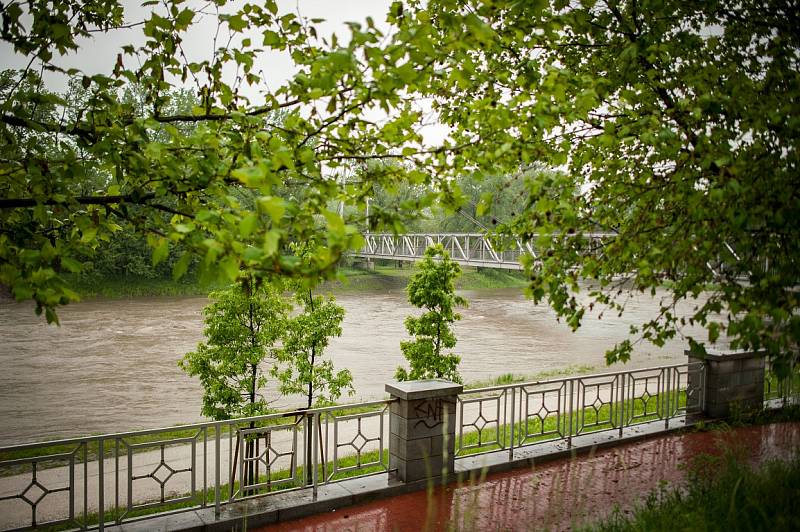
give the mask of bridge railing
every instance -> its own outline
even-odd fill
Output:
[[[441,244],[455,262],[465,265],[521,270],[520,259],[521,255],[530,255],[535,261],[539,255],[533,242],[519,239],[504,239],[502,246],[495,245],[493,239],[482,233],[417,233],[396,235],[389,233],[364,233],[365,244],[361,249],[353,254],[357,257],[400,260],[417,260],[421,258],[428,247],[435,244]],[[585,237],[599,242],[613,235],[602,233],[584,235]]]
[[[473,455],[507,450],[512,460],[515,449],[556,440],[563,440],[570,444],[573,437],[593,432],[618,431],[621,437],[624,428],[641,423],[663,420],[666,429],[673,418],[701,412],[703,408],[704,378],[704,367],[701,362],[653,368],[489,387],[464,391],[458,398],[456,409],[456,460]]]
[[[8,530],[57,525],[80,529],[97,528],[193,508],[215,508],[217,515],[226,504],[279,491],[311,487],[315,494],[318,486],[357,476],[364,476],[388,471],[388,409],[391,399],[340,406],[295,411],[256,417],[70,439],[0,448],[0,529]]]

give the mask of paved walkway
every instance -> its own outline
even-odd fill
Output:
[[[411,493],[271,526],[261,529],[265,531],[331,532],[335,531],[502,530],[567,530],[609,515],[617,505],[624,512],[629,512],[634,504],[663,483],[676,487],[685,482],[685,467],[700,453],[721,453],[725,448],[744,451],[754,465],[772,458],[785,459],[800,451],[800,422],[741,428],[725,432],[686,432],[625,444],[575,459],[548,462],[534,468],[490,475],[481,481],[435,489],[431,495],[424,492]]]

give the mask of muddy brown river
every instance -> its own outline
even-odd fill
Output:
[[[202,337],[202,309],[208,300],[202,297],[162,297],[121,300],[93,299],[59,309],[60,327],[48,326],[34,314],[32,304],[0,301],[0,445],[90,434],[169,426],[201,421],[201,390],[198,381],[184,374],[176,364],[183,354],[194,349]],[[507,373],[530,374],[577,365],[589,365],[605,372],[604,351],[626,337],[630,325],[652,317],[658,306],[648,297],[632,300],[622,318],[587,319],[577,334],[555,319],[548,307],[527,301],[518,288],[461,292],[470,302],[470,307],[461,311],[463,318],[454,328],[459,341],[455,351],[462,356],[460,371],[466,383]],[[346,310],[342,336],[333,340],[326,353],[338,368],[349,368],[354,376],[355,395],[342,400],[349,402],[384,397],[384,384],[391,379],[398,364],[404,363],[398,343],[407,338],[402,320],[413,311],[401,290],[376,293],[346,293],[336,297]],[[685,342],[678,337],[659,350],[650,346],[639,347],[628,368],[684,362]],[[274,392],[276,409],[301,405],[300,397],[281,398]]]

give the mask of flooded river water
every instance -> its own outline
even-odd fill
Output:
[[[183,354],[194,349],[203,336],[202,309],[208,300],[202,297],[175,298],[162,297],[121,300],[93,299],[59,309],[60,327],[48,326],[33,311],[32,305],[1,301],[0,309],[0,445],[63,437],[160,427],[200,421],[201,389],[197,380],[186,375],[176,364]],[[471,302],[454,328],[459,341],[455,351],[462,356],[460,371],[466,383],[507,373],[530,374],[577,365],[589,365],[605,372],[604,351],[626,337],[630,325],[652,317],[658,306],[648,297],[631,301],[623,318],[589,318],[576,334],[557,320],[548,308],[525,299],[518,288],[461,292]],[[397,366],[404,362],[398,344],[407,337],[402,323],[407,314],[419,312],[408,304],[403,290],[374,293],[343,293],[336,298],[347,309],[341,338],[333,339],[327,353],[338,367],[352,370],[356,394],[344,402],[384,397],[384,384],[391,379]],[[650,346],[641,347],[626,368],[683,362],[685,343],[680,337],[659,350]],[[273,405],[279,408],[301,405],[299,398],[279,398]]]

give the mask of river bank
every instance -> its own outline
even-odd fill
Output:
[[[169,278],[118,277],[89,276],[70,276],[68,280],[83,300],[96,298],[121,299],[136,297],[167,296],[207,296],[210,292],[226,287],[223,283],[202,284],[195,278],[188,277],[177,281]],[[390,265],[378,265],[372,270],[344,267],[340,270],[338,277],[322,283],[320,290],[336,294],[388,290],[403,290],[416,267],[410,262],[398,267],[394,260]],[[459,290],[472,290],[506,288],[524,288],[526,282],[523,273],[513,271],[468,267],[463,267],[461,276],[455,284]]]

